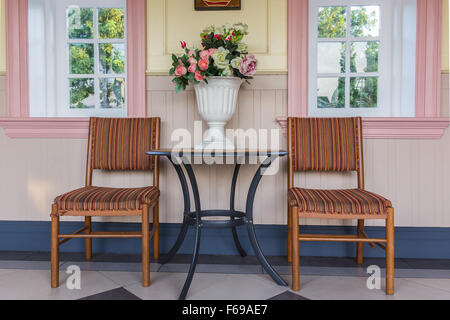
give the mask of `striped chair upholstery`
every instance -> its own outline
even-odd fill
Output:
[[[291,142],[290,149],[290,153],[292,160],[292,167],[293,171],[337,171],[337,172],[358,170],[358,158],[359,154],[358,131],[360,120],[359,118],[289,118],[289,130]]]
[[[117,210],[141,210],[144,203],[151,206],[158,200],[160,193],[157,187],[153,186],[140,188],[111,188],[90,186],[78,189],[57,197],[55,200],[59,210],[91,211],[94,210],[108,210],[120,212]]]
[[[145,152],[155,147],[157,136],[156,132],[159,125],[160,118],[91,118],[90,122],[91,138],[91,161],[92,169],[113,170],[152,170],[154,161],[151,157],[146,155]]]
[[[342,215],[343,214],[351,214],[372,215],[385,214],[387,208],[392,206],[391,202],[383,197],[365,190],[359,189],[333,190],[324,190],[297,188],[291,188],[288,192],[288,197],[291,205],[298,206],[299,212],[307,212]]]

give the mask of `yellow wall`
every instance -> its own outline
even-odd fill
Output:
[[[242,0],[242,11],[194,11],[194,0],[147,0],[148,18],[148,72],[152,74],[167,74],[171,64],[171,53],[181,52],[180,40],[186,41],[191,46],[202,47],[199,35],[205,26],[212,24],[220,25],[226,23],[244,22],[249,25],[249,35],[244,39],[249,45],[249,51],[256,54],[259,61],[259,73],[287,73],[287,0]]]
[[[442,36],[442,71],[445,72],[449,72],[450,56],[449,58],[450,46],[450,34],[449,17],[450,13],[449,0],[443,0],[443,13]]]
[[[6,49],[5,22],[5,0],[0,0],[0,75],[5,73],[6,71]]]

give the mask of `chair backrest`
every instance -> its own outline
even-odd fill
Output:
[[[362,118],[288,118],[288,125],[289,175],[296,171],[333,171],[337,172],[358,171],[358,181],[359,187],[363,188],[363,157],[362,134]]]
[[[94,118],[90,118],[88,151],[86,185],[91,185],[92,181],[92,170],[96,169],[113,171],[114,170],[126,171],[145,170],[154,170],[156,174],[158,163],[156,157],[147,156],[145,152],[150,150],[159,148],[160,132],[160,118]]]

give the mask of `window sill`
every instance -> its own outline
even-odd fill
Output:
[[[369,139],[440,139],[444,133],[445,129],[450,125],[450,118],[363,118],[363,130],[364,138]],[[286,136],[287,122],[287,117],[277,117],[277,121],[283,129],[283,132]]]
[[[0,118],[0,125],[4,130],[7,136],[11,138],[64,138],[81,139],[88,138],[89,118]]]

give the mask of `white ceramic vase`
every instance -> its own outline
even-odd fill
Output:
[[[239,90],[243,80],[236,77],[208,77],[208,84],[204,82],[194,85],[197,99],[198,110],[203,119],[207,122],[209,129],[201,145],[196,145],[194,149],[213,150],[235,150],[234,144],[225,136],[225,125],[232,117],[235,112]]]

